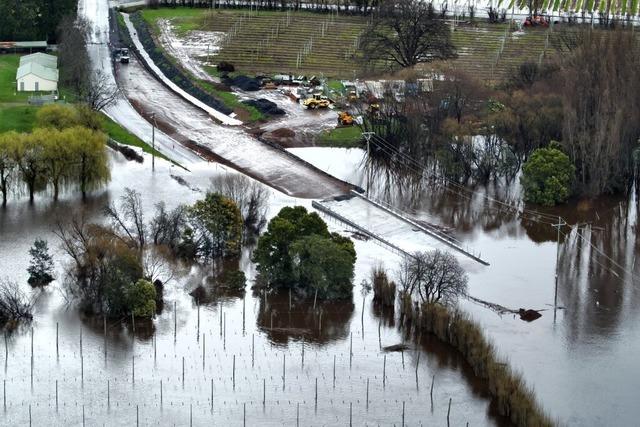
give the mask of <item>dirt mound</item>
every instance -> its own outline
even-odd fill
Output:
[[[291,138],[295,137],[296,133],[292,130],[287,128],[279,128],[270,133],[275,137],[284,138]]]
[[[263,133],[260,138],[268,142],[278,144],[279,146],[287,148],[298,147],[299,143],[296,132],[290,129],[286,128],[280,128],[275,130]]]
[[[245,91],[258,91],[261,87],[260,81],[254,78],[242,75],[240,75],[235,77],[231,78],[227,76],[222,78],[223,83],[229,86],[234,86],[239,88]]]
[[[245,104],[253,106],[261,112],[265,114],[274,115],[284,115],[285,111],[277,106],[278,105],[273,102],[263,98],[255,100],[251,100],[241,101]]]

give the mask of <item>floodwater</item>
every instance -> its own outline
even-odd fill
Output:
[[[118,155],[112,155],[112,180],[107,189],[93,193],[84,205],[75,193],[66,193],[56,205],[43,195],[31,207],[23,196],[11,201],[6,210],[0,211],[0,271],[38,299],[33,325],[33,356],[29,326],[9,336],[5,353],[0,351],[6,407],[0,415],[1,425],[54,425],[88,425],[134,425],[137,418],[140,425],[294,425],[348,425],[350,417],[354,425],[401,425],[404,411],[405,425],[444,425],[451,397],[451,425],[504,425],[504,421],[493,415],[484,385],[475,380],[467,365],[447,348],[427,339],[403,353],[383,353],[379,347],[403,342],[400,332],[386,320],[378,319],[369,295],[363,300],[359,287],[374,265],[384,258],[390,267],[399,261],[393,254],[369,241],[355,240],[358,257],[353,300],[334,303],[317,303],[292,298],[290,307],[288,295],[266,296],[248,291],[243,295],[216,295],[202,268],[176,268],[175,278],[166,285],[164,310],[152,322],[133,325],[127,320],[108,320],[106,340],[101,319],[82,317],[74,307],[65,303],[63,287],[58,280],[43,291],[32,291],[26,283],[29,247],[37,236],[48,240],[61,278],[61,268],[65,261],[52,230],[57,218],[81,214],[99,222],[101,206],[117,200],[128,185],[141,192],[145,211],[150,213],[154,204],[163,200],[170,207],[200,198],[214,175],[234,172],[215,164],[197,164],[191,173],[157,160],[155,173],[151,173],[148,155],[143,165],[125,161]],[[269,213],[272,217],[283,205],[310,204],[272,190]],[[198,307],[188,293],[202,283],[214,296]],[[256,273],[246,250],[238,264],[251,283]],[[339,224],[330,223],[332,230],[343,231]],[[431,382],[435,375],[432,405],[430,394]],[[180,184],[172,175],[185,179],[188,185]]]
[[[370,196],[391,202],[415,218],[451,230],[455,237],[477,250],[491,265],[469,269],[469,295],[516,310],[520,308],[542,310],[540,319],[529,324],[512,315],[500,315],[468,300],[461,300],[460,305],[480,323],[501,354],[533,387],[542,406],[565,426],[637,425],[640,411],[636,398],[640,375],[636,360],[640,351],[639,293],[640,273],[635,261],[640,249],[638,245],[638,198],[634,192],[627,198],[606,197],[591,201],[572,202],[565,206],[544,211],[548,216],[514,215],[512,210],[489,199],[518,200],[521,192],[517,182],[507,187],[479,187],[472,193],[432,183],[425,188],[417,189],[394,179],[393,174],[377,173],[368,185],[362,150],[327,150],[304,148],[290,151],[338,177],[365,188],[370,187]],[[557,231],[553,226],[557,214],[570,224],[562,227],[560,235],[557,304],[561,308],[554,312]],[[370,220],[362,209],[352,213],[366,223]]]

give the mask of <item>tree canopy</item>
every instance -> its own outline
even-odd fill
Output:
[[[354,263],[356,259],[356,253],[351,240],[336,233],[330,234],[323,220],[314,212],[309,214],[303,206],[284,207],[269,223],[266,231],[260,238],[253,257],[258,266],[258,270],[269,288],[275,289],[284,288],[293,288],[301,292],[331,299],[351,296]]]
[[[525,192],[525,200],[546,206],[552,206],[558,203],[564,202],[570,196],[575,173],[575,168],[568,156],[558,149],[552,147],[536,149],[524,165],[521,182]]]

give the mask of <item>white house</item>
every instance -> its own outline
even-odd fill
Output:
[[[35,54],[23,56],[20,60],[20,65],[18,69],[16,78],[18,91],[56,91],[58,86],[59,73],[57,67],[57,57],[41,53],[35,53]]]

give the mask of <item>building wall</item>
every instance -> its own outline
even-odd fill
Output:
[[[24,83],[24,91],[36,91],[35,84],[38,81],[38,91],[53,91],[57,90],[57,82],[43,79],[33,74],[28,74],[22,78],[17,80],[17,91],[22,91],[21,88],[22,87],[21,83]]]

